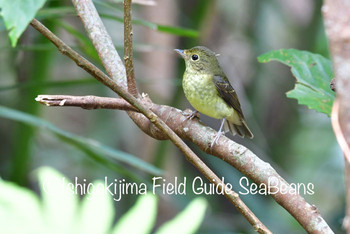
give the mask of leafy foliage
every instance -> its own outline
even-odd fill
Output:
[[[19,38],[34,17],[38,13],[38,17],[49,18],[53,18],[61,16],[67,14],[74,14],[74,7],[60,7],[44,9],[39,11],[40,7],[41,9],[47,0],[28,0],[24,1],[18,0],[0,0],[0,16],[3,17],[5,26],[8,31],[12,46],[15,47]],[[155,30],[166,33],[180,36],[191,37],[198,37],[199,35],[198,31],[192,29],[188,29],[180,27],[176,27],[167,25],[163,25],[150,22],[144,20],[136,19],[131,22],[136,25],[141,25],[149,28]],[[106,14],[101,13],[100,15],[105,18],[111,19],[123,23],[123,18]],[[107,4],[102,4],[105,6],[112,7]],[[117,9],[120,10],[121,9],[113,7],[113,10]],[[75,36],[78,34],[70,32]],[[81,36],[78,37],[82,40]]]
[[[196,233],[196,229],[197,231],[203,219],[204,219],[205,211],[207,207],[207,203],[205,199],[200,197],[195,199],[187,206],[185,210],[184,210],[174,218],[161,226],[156,232],[156,234],[179,233]]]
[[[67,186],[72,183],[66,179],[62,185],[63,175],[51,168],[47,167],[38,168],[36,175],[39,181],[42,198],[41,201],[37,195],[28,189],[20,187],[12,183],[0,179],[0,216],[2,223],[0,229],[1,233],[84,233],[150,233],[154,225],[157,212],[157,198],[154,194],[141,195],[138,199],[136,203],[127,213],[123,215],[114,227],[112,227],[114,216],[113,200],[109,193],[103,191],[104,182],[100,181],[95,181],[91,183],[96,189],[91,191],[80,201],[78,196],[72,187]],[[159,228],[162,232],[157,233],[178,233],[179,229],[183,233],[193,233],[197,231],[203,219],[207,204],[204,199],[198,198],[190,203],[187,208],[176,217]],[[193,225],[184,225],[185,221]]]
[[[144,20],[137,19],[133,19],[135,20],[132,20],[132,23],[136,25],[140,25],[157,31],[175,35],[180,36],[188,37],[192,37],[195,38],[199,36],[199,32],[195,30],[191,29],[184,28],[158,24]],[[99,14],[104,18],[114,20],[118,22],[123,23],[124,21],[122,17],[106,14]]]
[[[34,17],[37,12],[44,4],[47,0],[10,0],[12,1],[6,0],[0,0],[1,16],[3,17],[5,26],[9,31],[9,35],[11,42],[12,46],[15,47],[19,38],[30,22]]]
[[[152,195],[141,195],[137,201],[131,209],[125,214],[121,217],[119,221],[114,228],[113,233],[118,234],[126,234],[131,232],[136,233],[150,233],[155,224],[156,219],[157,215],[157,198]],[[137,225],[134,224],[137,219]]]
[[[130,165],[148,173],[158,175],[162,174],[162,171],[152,165],[147,163],[136,157],[125,152],[117,150],[102,144],[94,140],[82,137],[63,130],[57,127],[51,123],[31,115],[15,110],[5,107],[0,106],[0,117],[6,118],[14,120],[40,128],[46,129],[52,132],[67,142],[75,146],[79,149],[91,156],[96,160],[101,162],[102,164],[113,165],[116,163],[110,160],[113,159]],[[119,171],[117,172],[123,173],[123,171]],[[128,175],[132,177],[134,176]]]
[[[329,116],[331,112],[333,101],[335,97],[335,93],[330,88],[330,82],[333,77],[333,73],[331,61],[320,55],[311,53],[306,51],[301,51],[293,49],[282,49],[280,50],[271,51],[258,57],[258,61],[264,63],[272,61],[278,61],[290,67],[292,72],[296,79],[296,83],[295,88],[287,93],[287,97],[297,99],[300,105],[301,104],[307,105],[310,109],[314,109]]]

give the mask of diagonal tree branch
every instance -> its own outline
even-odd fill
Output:
[[[180,111],[172,107],[156,105],[144,98],[142,103],[134,98],[124,90],[117,86],[113,80],[112,80],[102,72],[94,69],[95,67],[86,60],[82,59],[75,60],[75,51],[71,52],[67,46],[49,31],[38,26],[37,21],[33,20],[32,25],[52,41],[59,49],[63,53],[71,57],[78,65],[82,67],[99,80],[116,92],[133,106],[138,109],[143,113],[158,127],[166,132],[168,127],[163,122],[158,120],[156,115],[146,108],[150,108],[153,111],[171,127],[179,136],[189,139],[199,146],[202,150],[220,158],[232,165],[253,180],[256,184],[264,184],[268,187],[269,178],[276,178],[277,183],[272,191],[276,193],[270,195],[295,217],[302,226],[309,232],[314,232],[333,233],[315,208],[309,204],[298,194],[290,192],[292,189],[285,180],[284,181],[269,164],[264,162],[246,148],[232,141],[225,137],[220,138],[218,144],[211,148],[208,147],[217,132],[199,123],[197,120],[187,121]],[[279,190],[282,186],[287,189],[287,193],[283,193]],[[177,138],[167,131],[167,135],[173,140]],[[191,160],[197,160],[194,158],[188,158],[193,163]],[[236,196],[232,199],[238,199],[237,193]],[[199,170],[205,175],[205,171]],[[174,144],[183,144],[178,142]]]
[[[276,184],[272,184],[275,188],[270,187],[272,193],[271,196],[283,207],[301,223],[306,230],[311,233],[313,232],[332,233],[332,232],[320,215],[315,206],[307,203],[299,194],[295,194],[289,185],[270,165],[261,160],[249,150],[243,146],[236,143],[223,136],[219,140],[218,145],[211,150],[208,146],[216,134],[215,130],[203,125],[198,119],[187,120],[182,111],[172,107],[155,104],[146,99],[145,104],[164,121],[182,138],[188,139],[199,146],[201,150],[205,151],[225,161],[253,180],[255,183],[268,185],[269,180],[271,184],[275,180]],[[59,103],[68,96],[63,95],[40,95],[38,100],[49,106],[59,106]],[[114,99],[99,97],[99,104],[104,103],[104,98],[109,103],[119,103],[121,99]],[[79,101],[82,97],[69,96],[71,104],[76,103],[73,105],[79,107]],[[99,107],[103,106],[113,109],[118,105],[112,104],[108,107],[104,104]],[[275,189],[282,187],[286,188],[284,192]],[[92,107],[97,104],[91,103]],[[118,106],[116,109],[120,109]]]
[[[98,78],[102,83],[106,83],[111,89],[117,93],[133,107],[141,112],[154,124],[166,134],[169,138],[183,153],[186,157],[186,159],[192,163],[208,180],[216,185],[219,189],[243,215],[259,233],[271,233],[260,221],[249,208],[245,205],[236,192],[225,188],[225,186],[222,182],[192,151],[167,125],[154,114],[146,104],[153,106],[149,99],[143,103],[128,93],[126,89],[117,85],[116,83],[102,72],[94,69],[98,69],[97,68],[73,50],[46,28],[37,20],[33,20],[30,24],[56,45],[58,49],[66,55],[73,58],[74,61],[81,67],[93,75],[98,74],[102,76]],[[65,94],[61,100],[58,96],[54,97],[52,101],[60,106],[64,106],[68,98]],[[47,105],[49,103],[45,103],[45,94],[36,98],[40,102]],[[100,107],[106,105],[101,103]],[[71,55],[70,52],[74,52]],[[118,103],[121,100],[117,100]],[[86,106],[82,107],[86,109]],[[109,103],[110,99],[107,102]]]
[[[73,0],[72,2],[76,10],[78,16],[83,23],[84,27],[87,32],[89,37],[92,42],[107,73],[112,80],[116,81],[117,84],[122,86],[123,88],[127,88],[126,78],[126,73],[125,68],[122,61],[115,48],[111,38],[102,22],[92,1]],[[110,64],[115,64],[115,66],[110,66]]]
[[[107,77],[104,82],[112,85],[107,87],[109,87],[142,113],[145,116],[181,150],[188,160],[211,182],[215,184],[219,191],[221,191],[252,225],[256,230],[262,233],[271,233],[249,209],[234,191],[227,189],[223,183],[199,158],[172,130],[145,105],[137,99],[126,90],[125,85],[120,86],[114,81]],[[92,41],[107,72],[112,78],[116,75],[112,72],[120,66],[119,60],[115,63],[115,57],[119,56],[116,50],[109,45],[113,45],[110,36],[102,34],[107,34],[105,29],[92,2],[88,0],[81,1],[73,0],[72,1]],[[62,42],[61,40],[50,35],[50,38],[54,38],[58,48]],[[33,20],[31,24],[36,26],[36,29],[40,29],[38,22]],[[118,76],[113,80],[121,80],[122,77]],[[107,39],[107,47],[104,47],[104,44]],[[123,85],[125,80],[126,79],[122,79]],[[66,45],[65,49],[69,49]],[[96,37],[97,34],[100,37]],[[78,65],[80,65],[78,60]]]
[[[89,37],[92,42],[107,73],[112,80],[117,81],[114,85],[118,86],[119,85],[126,89],[128,84],[127,85],[126,71],[124,66],[121,60],[119,55],[114,46],[111,38],[104,26],[92,1],[90,0],[86,0],[82,1],[78,0],[71,0],[86,30]],[[131,112],[127,112],[129,116],[140,129],[147,134],[156,139],[163,140],[168,139],[167,135],[154,126],[144,115],[137,113]],[[137,86],[136,83],[132,78],[128,81],[135,84],[131,84],[131,90],[133,85]],[[112,89],[114,91],[117,93],[116,90]],[[109,85],[106,86],[110,87]]]
[[[260,221],[254,214],[242,201],[238,196],[238,194],[231,190],[226,190],[225,186],[222,182],[200,158],[156,115],[151,110],[135,99],[132,104],[125,96],[130,96],[129,93],[121,94],[119,89],[117,93],[138,109],[145,116],[149,119],[149,121],[145,119],[139,114],[131,112],[128,113],[135,123],[142,122],[152,123],[157,126],[159,130],[165,134],[183,153],[188,161],[190,161],[208,180],[216,185],[231,202],[253,226],[257,231],[264,233],[271,233]],[[108,45],[113,44],[111,39],[105,29],[91,0],[82,1],[72,0],[73,3],[88,33],[89,37],[93,42],[94,45],[105,68],[110,77],[114,76],[107,71],[112,71],[121,64],[115,63],[113,59],[108,58],[109,54],[118,55],[117,51],[109,46]],[[135,79],[134,75],[132,57],[132,45],[131,6],[131,1],[128,0],[124,2],[125,21],[126,25],[124,25],[125,43],[126,62],[128,70],[127,84],[130,85],[128,89],[133,91],[134,95],[128,98],[132,99],[137,96]],[[111,41],[104,46],[105,41],[102,41],[93,35],[100,34],[106,34],[101,37]],[[102,52],[108,50],[109,52],[105,54]],[[100,20],[93,20],[96,18]]]

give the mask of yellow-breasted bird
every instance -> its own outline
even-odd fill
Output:
[[[230,131],[233,135],[237,134],[242,137],[246,136],[253,139],[253,135],[246,123],[237,94],[231,85],[228,79],[220,66],[215,53],[203,46],[197,46],[187,50],[174,49],[179,54],[180,54],[185,61],[186,67],[182,83],[184,92],[186,97],[192,106],[198,111],[210,117],[218,119],[223,119],[219,131],[211,144],[211,148],[215,144],[223,132]]]

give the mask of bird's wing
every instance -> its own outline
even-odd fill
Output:
[[[242,118],[244,118],[240,103],[237,95],[234,89],[229,82],[226,77],[225,77],[217,75],[213,77],[213,82],[218,92],[220,97],[224,99],[224,100],[228,105],[233,107],[239,114]]]

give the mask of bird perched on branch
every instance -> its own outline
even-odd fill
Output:
[[[210,117],[223,120],[222,121],[220,128],[211,145],[211,147],[215,144],[222,134],[229,131],[234,135],[237,134],[241,137],[246,137],[253,138],[253,135],[246,123],[237,94],[220,66],[215,53],[207,48],[202,46],[197,46],[187,50],[175,49],[176,52],[185,60],[186,68],[183,78],[182,84],[185,95],[189,102],[197,110],[190,117],[192,119],[196,112],[198,111]]]

